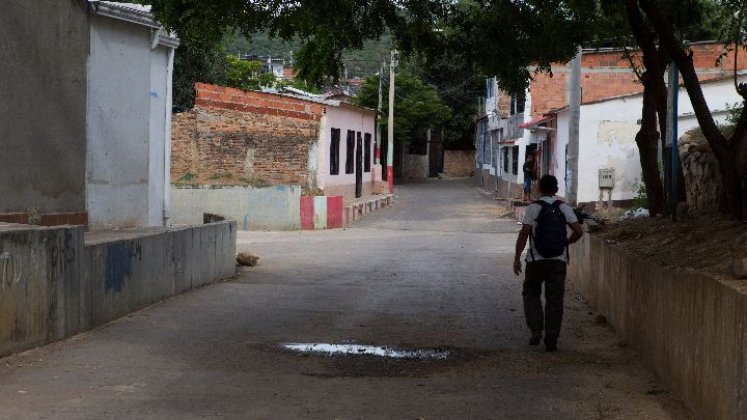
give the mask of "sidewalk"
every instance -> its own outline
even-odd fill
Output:
[[[348,227],[354,222],[362,219],[364,215],[390,206],[394,203],[394,194],[383,194],[381,195],[371,195],[353,199],[348,199],[344,200],[342,213],[343,223],[343,227]]]

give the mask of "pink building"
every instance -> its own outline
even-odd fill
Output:
[[[347,197],[370,195],[374,190],[375,172],[380,182],[381,169],[375,168],[375,111],[362,108],[343,102],[326,100],[325,113],[321,119],[319,142],[319,162],[317,170],[317,186],[327,195],[341,195]]]

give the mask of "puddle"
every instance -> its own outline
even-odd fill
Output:
[[[387,358],[400,359],[437,360],[445,360],[450,356],[450,352],[446,350],[430,349],[419,349],[409,350],[386,346],[377,346],[354,344],[301,343],[288,343],[280,345],[284,349],[304,354],[310,354],[332,356],[342,355],[359,356],[374,356]]]

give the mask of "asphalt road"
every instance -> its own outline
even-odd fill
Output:
[[[521,306],[520,279],[510,272],[517,226],[512,219],[499,219],[499,206],[465,181],[437,181],[399,187],[394,207],[374,213],[350,229],[312,232],[245,232],[239,234],[239,248],[260,255],[259,266],[244,269],[233,279],[172,298],[91,332],[0,361],[0,419],[207,418],[268,419],[651,419],[688,418],[688,413],[641,367],[627,345],[617,339],[610,326],[601,325],[580,297],[569,290],[566,299],[566,317],[557,353],[545,353],[542,347],[528,347]],[[282,348],[285,343],[319,343],[381,346],[403,350],[436,350],[446,358],[400,359],[362,354],[336,355],[300,353]]]

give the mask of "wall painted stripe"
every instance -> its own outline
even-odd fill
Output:
[[[314,197],[309,197],[303,196],[300,200],[300,209],[301,229],[306,230],[314,230]]]
[[[313,204],[313,229],[327,229],[327,196],[318,196],[314,197]]]
[[[343,218],[342,214],[343,200],[343,196],[328,196],[327,199],[327,228],[331,229],[343,227]]]

